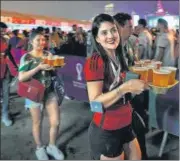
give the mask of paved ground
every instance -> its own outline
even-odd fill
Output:
[[[89,125],[92,116],[87,105],[81,102],[75,101],[64,100],[61,112],[61,118],[60,133],[58,137],[58,144],[60,149],[62,149],[66,156],[66,160],[84,160],[90,159],[88,149],[88,144],[87,129]],[[15,122],[13,126],[9,128],[5,127],[1,124],[1,160],[34,160],[36,159],[34,152],[35,145],[32,138],[31,125],[31,119],[29,113],[24,109],[23,104],[23,98],[19,98],[14,100],[16,101],[12,104],[10,109],[13,116]],[[162,135],[156,135],[158,136],[148,139],[147,140],[147,144],[148,154],[150,158],[155,160],[158,159],[170,159],[179,160],[179,138],[170,135],[162,158],[157,158],[158,151]],[[44,118],[43,129],[43,139],[45,144],[49,143],[48,142],[48,130],[49,126],[46,114]]]

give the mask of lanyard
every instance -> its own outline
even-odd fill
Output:
[[[111,59],[110,65],[111,63],[112,70],[115,77],[113,82],[110,86],[109,89],[110,91],[119,84],[120,80],[120,76],[121,66],[119,62],[118,67],[118,69],[116,70],[114,65]],[[121,97],[123,98],[123,102],[125,105],[125,96]]]
[[[111,59],[110,64],[111,65],[114,76],[114,80],[112,84],[110,85],[109,90],[112,90],[120,81],[120,75],[121,67],[119,63],[118,65],[118,69],[116,70],[114,65]]]

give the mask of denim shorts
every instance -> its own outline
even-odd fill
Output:
[[[39,103],[37,102],[35,102],[29,99],[25,99],[25,107],[26,109],[35,108],[40,108],[42,110],[43,109],[45,104],[51,101],[58,101],[58,99],[55,93],[53,92],[49,92],[51,93],[45,93],[45,95],[43,101]]]

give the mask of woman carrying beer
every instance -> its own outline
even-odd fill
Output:
[[[124,159],[123,149],[126,149],[125,154],[127,155],[127,159],[132,160],[137,160],[141,159],[141,154],[138,142],[134,135],[131,127],[132,113],[131,106],[128,98],[128,93],[139,94],[146,89],[146,85],[143,81],[134,79],[124,82],[124,76],[128,68],[126,65],[121,49],[120,37],[116,26],[114,20],[110,15],[105,14],[101,14],[94,18],[92,25],[92,41],[94,49],[94,52],[91,57],[87,59],[84,69],[85,76],[87,83],[87,87],[88,93],[91,109],[94,113],[93,119],[90,125],[89,130],[89,142],[90,146],[91,158],[97,160],[117,160]]]
[[[51,53],[48,52],[43,50],[45,46],[46,40],[45,42],[45,38],[42,34],[35,31],[31,34],[30,38],[30,42],[32,46],[32,50],[21,58],[19,70],[19,77],[18,77],[20,82],[24,82],[33,78],[41,82],[45,87],[45,91],[44,98],[42,103],[38,103],[33,101],[29,99],[25,99],[25,107],[30,110],[31,115],[32,119],[32,131],[35,142],[37,146],[36,152],[35,152],[38,159],[39,160],[48,160],[48,154],[59,160],[63,160],[64,156],[62,152],[58,149],[56,145],[55,146],[58,131],[60,122],[60,109],[58,103],[58,99],[54,92],[52,87],[51,86],[51,80],[50,69],[51,69],[50,65],[42,63],[42,60],[43,56],[51,56]],[[50,137],[49,141],[49,145],[45,148],[42,143],[41,136],[41,129],[43,113],[44,105],[46,109],[49,117],[50,127],[49,135]]]

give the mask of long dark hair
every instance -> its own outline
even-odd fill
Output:
[[[107,14],[101,14],[97,16],[96,16],[93,21],[92,26],[91,33],[92,31],[91,38],[93,48],[92,52],[94,53],[98,53],[102,58],[105,65],[104,68],[105,68],[104,72],[105,71],[104,75],[107,79],[109,76],[109,59],[107,54],[103,47],[98,43],[97,43],[96,39],[100,26],[103,22],[109,22],[113,24],[115,24],[113,17]],[[127,65],[126,64],[125,59],[123,55],[121,43],[119,43],[118,47],[116,49],[116,55],[118,59],[121,64],[121,72],[127,71],[128,69]]]

